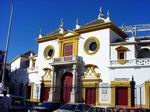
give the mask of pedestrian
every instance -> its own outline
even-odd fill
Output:
[[[5,95],[7,95],[7,91],[5,89],[3,92],[4,97],[3,95],[3,98],[0,99],[0,112],[9,112],[10,107],[11,105],[10,98]]]

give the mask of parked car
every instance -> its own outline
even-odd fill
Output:
[[[11,102],[11,111],[16,112],[26,112],[27,111],[26,108],[25,101],[24,97],[14,96],[10,96]]]
[[[61,106],[63,105],[63,103],[57,102],[42,102],[44,103],[41,103],[37,106],[33,106],[33,107],[32,111],[37,112],[51,112],[57,109]]]
[[[27,100],[26,99],[25,104],[26,110],[31,111],[36,104],[36,103],[31,102]]]
[[[26,108],[25,101],[24,97],[16,96],[8,94],[7,93],[7,97],[10,98],[10,104],[11,104],[10,108],[10,112],[26,112],[27,111]],[[1,95],[0,93],[0,100],[3,96],[2,93]]]
[[[81,103],[69,103],[65,104],[56,110],[52,112],[88,112],[88,110],[92,107],[90,105]]]
[[[88,112],[124,112],[123,108],[119,107],[103,106],[94,106],[90,108]]]
[[[124,112],[150,112],[148,111],[147,110],[147,109],[135,107],[124,107]]]

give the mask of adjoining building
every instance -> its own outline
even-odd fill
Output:
[[[0,49],[0,79],[2,79],[1,75],[2,76],[3,65],[4,55],[4,51],[1,51]]]
[[[0,84],[1,82],[0,89],[0,94],[3,90],[2,83],[1,83],[2,81],[2,77],[5,77],[4,78],[4,80],[3,80],[6,86],[9,88],[10,80],[10,64],[6,63],[5,73],[4,76],[1,75],[3,75],[3,73],[4,67],[3,69],[4,63],[4,59],[5,51],[0,50]]]
[[[13,74],[12,81],[13,83],[22,85],[24,90],[22,90],[24,95],[28,99],[32,101],[61,101],[66,103],[69,102],[84,102],[89,104],[98,105],[108,105],[112,106],[119,105],[130,106],[132,105],[150,108],[150,73],[149,75],[150,67],[150,38],[142,38],[128,37],[126,33],[117,26],[112,23],[108,12],[106,17],[103,15],[101,9],[97,19],[84,25],[80,25],[78,21],[76,23],[76,28],[71,31],[65,29],[63,21],[61,21],[60,27],[55,31],[47,35],[40,34],[37,40],[38,42],[38,51],[37,56],[30,52],[29,56],[23,55],[11,62],[11,70]],[[15,91],[19,91],[18,86],[13,86]],[[27,61],[29,66],[23,67],[26,63]]]

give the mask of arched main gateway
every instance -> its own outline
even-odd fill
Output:
[[[62,84],[61,93],[61,101],[66,102],[64,103],[68,103],[70,101],[70,97],[72,89],[72,85],[73,75],[71,73],[67,72],[64,74],[63,75],[61,79],[61,86]]]

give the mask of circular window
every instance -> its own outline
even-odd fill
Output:
[[[94,51],[95,51],[97,47],[97,43],[95,42],[91,42],[89,46],[89,50]]]
[[[54,51],[52,50],[54,49],[49,49],[48,54],[49,58],[50,57],[52,56]]]
[[[84,45],[84,49],[86,53],[90,55],[94,54],[98,51],[100,46],[99,41],[96,37],[90,37],[92,38],[88,38],[85,42]]]
[[[50,45],[46,47],[44,51],[44,55],[45,59],[49,60],[50,59],[54,56],[54,47]]]

